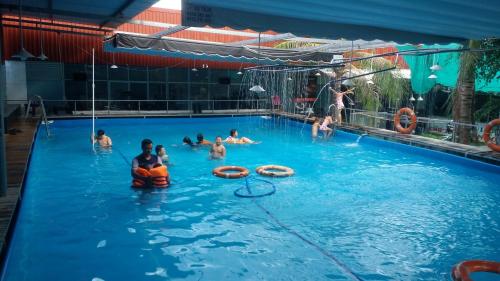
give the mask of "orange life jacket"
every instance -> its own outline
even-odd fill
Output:
[[[133,176],[132,185],[133,187],[142,188],[148,187],[150,184],[151,173],[147,170],[143,168],[138,168],[134,171],[136,172],[132,171],[132,178]]]
[[[168,187],[169,183],[169,174],[167,170],[167,167],[162,165],[162,166],[157,167],[150,170],[151,177],[153,186],[157,188],[164,188]]]

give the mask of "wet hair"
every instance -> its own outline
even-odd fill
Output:
[[[237,130],[235,129],[231,129],[230,131],[230,135],[232,138],[235,134]]]
[[[159,144],[161,145],[157,145],[155,148],[155,151],[157,155],[161,150],[163,147],[163,145]]]
[[[154,143],[149,139],[143,139],[141,143],[141,148],[143,148],[147,145],[152,144]]]
[[[97,131],[97,136],[101,136],[105,134],[104,130],[101,129]]]
[[[183,143],[185,143],[191,146],[193,146],[193,142],[192,141],[189,137],[185,136],[183,139]]]
[[[197,137],[198,142],[202,142],[204,138],[203,134],[199,133],[198,132]]]

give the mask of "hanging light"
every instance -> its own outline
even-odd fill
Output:
[[[254,86],[249,89],[250,91],[260,93],[265,92],[265,89],[263,88],[259,85],[256,85]]]
[[[422,96],[419,96],[417,100],[419,101],[423,101],[424,99],[423,100]]]
[[[109,67],[112,69],[117,69],[118,67],[115,63],[115,55],[114,51],[112,55],[113,57],[113,64]]]
[[[317,77],[321,76],[321,74],[319,71],[315,73],[315,76],[319,76]]]
[[[196,72],[198,71],[196,67],[193,67],[191,70],[191,71]]]
[[[430,70],[434,71],[438,71],[442,69],[442,67],[440,65],[436,64],[435,64],[431,66],[430,69]]]
[[[437,77],[437,75],[433,74],[432,74],[428,76],[428,79],[436,79]]]
[[[16,54],[11,57],[19,59],[22,61],[26,61],[26,60],[34,58],[35,56],[28,52],[24,47],[23,33],[22,22],[22,5],[20,0],[19,5],[19,22],[20,36],[20,40],[21,50]]]
[[[237,72],[237,75],[242,75],[243,73],[242,74],[241,70]]]
[[[287,78],[288,81],[292,81],[293,79],[290,77]]]
[[[415,100],[414,96],[412,95],[409,100],[412,102],[416,101]]]

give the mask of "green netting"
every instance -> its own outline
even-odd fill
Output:
[[[440,84],[448,87],[455,88],[456,86],[459,71],[460,61],[460,52],[454,52],[452,53],[442,53],[424,56],[403,56],[403,58],[407,63],[411,71],[411,82],[412,90],[418,94],[425,94],[429,92],[435,84]],[[476,91],[497,93],[500,92],[500,79],[493,79],[488,85],[483,79],[476,79]],[[441,49],[458,49],[462,47],[460,44],[450,44],[446,45],[419,45],[418,49],[438,48]],[[405,45],[396,47],[401,51],[408,50],[414,50],[418,47],[411,45]],[[434,64],[441,66],[441,70],[435,71],[430,70],[430,67]],[[435,74],[438,78],[432,79],[428,78],[431,74]]]

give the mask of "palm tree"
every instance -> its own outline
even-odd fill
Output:
[[[479,57],[477,53],[471,52],[463,52],[461,56],[460,69],[457,83],[456,94],[453,105],[453,113],[452,113],[454,121],[463,124],[473,124],[473,113],[472,115],[475,87],[476,71],[476,67]],[[464,125],[458,125],[456,128],[459,142],[465,144],[469,144],[471,139],[471,128]],[[480,41],[474,40],[468,40],[468,48],[473,49],[479,48],[481,44]]]

